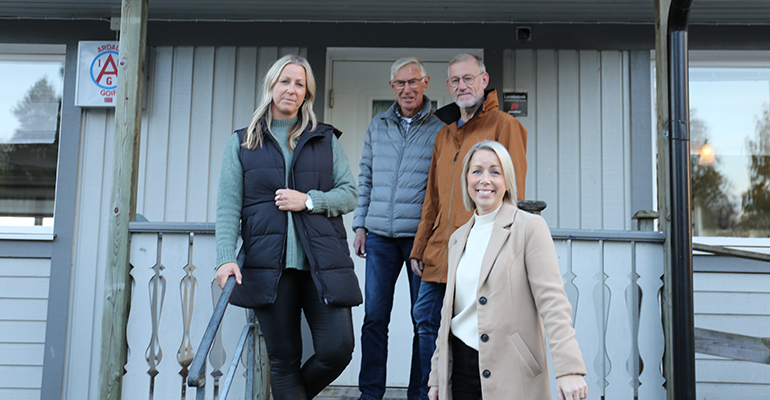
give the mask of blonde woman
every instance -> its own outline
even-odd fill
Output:
[[[303,57],[288,55],[275,62],[265,76],[259,104],[247,128],[236,131],[229,140],[223,159],[217,198],[216,238],[217,244],[217,281],[221,288],[229,276],[234,275],[237,283],[229,303],[254,309],[265,339],[270,363],[270,378],[273,399],[311,399],[342,372],[351,359],[354,344],[351,307],[362,303],[362,298],[349,253],[342,215],[355,209],[357,202],[357,190],[345,155],[337,139],[341,133],[329,125],[318,123],[313,112],[316,85],[310,65]],[[315,354],[301,365],[302,349],[300,317],[303,311],[313,334]],[[242,240],[243,265],[236,264],[236,243],[240,225]]]
[[[556,254],[548,226],[542,218],[520,210],[515,206],[516,184],[512,160],[504,146],[494,141],[482,141],[472,147],[464,159],[461,185],[464,205],[473,215],[468,222],[456,230],[449,240],[448,251],[449,272],[436,348],[429,380],[429,398],[445,400],[551,399],[546,347],[543,327],[547,330],[553,358],[559,400],[579,400],[587,397],[587,386],[583,378],[586,371],[572,325],[571,306],[564,291]]]

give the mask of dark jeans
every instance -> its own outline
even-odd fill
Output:
[[[405,264],[410,288],[411,307],[414,307],[420,282],[420,278],[412,273],[409,264],[409,256],[412,248],[413,238],[389,238],[368,232],[366,242],[365,315],[361,338],[362,357],[359,378],[359,389],[363,400],[381,400],[386,390],[386,377],[388,349],[388,327],[390,322],[396,281]],[[419,344],[415,321],[412,317],[414,332],[412,343],[412,351],[410,377],[407,398],[411,400],[418,400],[422,378],[419,354]]]
[[[445,283],[424,282],[424,281],[420,283],[418,298],[413,310],[413,315],[414,319],[417,323],[417,327],[419,338],[420,360],[422,372],[422,378],[420,400],[428,400],[428,388],[427,384],[431,367],[431,359],[435,350],[435,344],[439,327],[441,320],[441,311],[446,285]]]
[[[347,307],[339,307],[325,304],[320,300],[310,272],[285,268],[280,279],[275,303],[254,309],[263,333],[270,363],[270,380],[272,393],[274,400],[298,400],[311,399],[341,374],[351,360],[354,343],[351,309]],[[301,313],[303,310],[312,333],[315,352],[302,366]]]
[[[481,384],[479,373],[479,368],[478,351],[466,345],[466,343],[450,334],[451,338],[453,367],[451,380],[452,384],[453,400],[482,400]]]

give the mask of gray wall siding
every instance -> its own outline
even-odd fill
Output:
[[[14,258],[2,256],[0,260],[0,398],[25,400],[39,399],[41,391],[49,284],[50,266],[50,258]]]
[[[625,51],[561,50],[506,50],[503,55],[504,73],[503,90],[528,92],[528,116],[519,118],[528,131],[528,168],[526,190],[526,199],[545,200],[548,206],[542,213],[552,228],[577,229],[632,229],[631,218],[633,211],[631,205],[630,136],[629,53]]]
[[[260,80],[271,63],[284,54],[305,53],[304,49],[295,48],[175,47],[150,48],[146,101],[143,113],[137,208],[137,213],[154,222],[215,222],[216,191],[224,145],[234,130],[247,125],[255,107]],[[64,399],[95,399],[98,395],[98,376],[100,357],[102,304],[107,245],[106,241],[113,155],[114,109],[83,109],[82,118],[73,258],[64,385]]]
[[[733,273],[703,272],[695,273],[693,278],[695,323],[696,327],[758,337],[767,337],[770,330],[770,271],[766,269],[764,273]],[[732,360],[698,353],[696,359],[697,398],[704,399],[738,398],[743,399],[766,399],[770,390],[770,365]]]

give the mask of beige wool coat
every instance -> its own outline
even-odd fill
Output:
[[[508,201],[504,201],[495,220],[489,244],[483,257],[478,288],[479,368],[483,400],[515,399],[551,399],[547,352],[544,334],[544,326],[548,333],[556,377],[571,374],[586,375],[586,370],[572,324],[572,308],[565,293],[556,253],[548,226],[543,218],[520,210]],[[451,380],[452,362],[450,331],[456,283],[456,270],[463,251],[485,251],[481,249],[464,249],[468,235],[475,220],[474,216],[458,229],[449,240],[449,271],[446,292],[441,313],[441,321],[428,386],[439,386],[439,400],[452,400]]]

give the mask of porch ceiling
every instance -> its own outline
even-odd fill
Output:
[[[389,0],[242,0],[151,0],[148,17],[152,20],[234,20],[312,21],[431,22],[490,22],[557,23],[562,22],[595,23],[638,23],[649,24],[654,22],[654,0],[480,0],[471,2],[467,0]],[[76,19],[107,18],[120,15],[120,0],[0,0],[0,18],[55,18]],[[768,24],[770,20],[770,0],[696,0],[691,15],[691,24]]]

